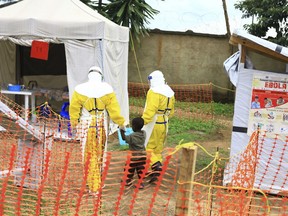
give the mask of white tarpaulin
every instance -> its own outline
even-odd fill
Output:
[[[234,29],[236,30],[233,33],[233,35],[236,35],[243,38],[247,39],[252,42],[262,46],[263,47],[267,48],[278,53],[279,53],[284,56],[288,57],[288,48],[274,43],[261,38],[255,36],[238,29]]]
[[[234,54],[224,61],[223,65],[225,70],[226,71],[229,78],[232,84],[236,87],[237,85],[238,80],[238,76],[240,60],[240,51],[238,51],[234,53]],[[246,55],[245,66],[247,68],[253,69],[253,65],[250,59]]]
[[[261,90],[255,88],[260,84],[254,82],[261,78],[266,79],[270,77],[280,77],[288,79],[288,75],[284,73],[280,74],[272,72],[262,71],[252,69],[244,68],[244,63],[239,63],[237,73],[236,91],[234,108],[233,127],[230,155],[234,159],[230,161],[230,165],[225,169],[223,184],[230,184],[240,159],[236,160],[234,156],[239,155],[245,150],[249,142],[250,137],[247,133],[249,124],[251,120],[251,104],[252,100],[255,96],[253,92],[253,85],[257,92]],[[259,189],[268,191],[277,194],[278,192],[288,190],[287,172],[288,168],[288,154],[286,150],[287,142],[277,135],[277,145],[273,135],[262,137],[262,132],[259,137],[258,157],[255,172],[254,187]],[[238,35],[286,56],[288,56],[287,48],[278,45],[242,32],[237,31],[233,34],[238,34]],[[263,111],[262,116],[263,118],[267,117],[267,109],[262,107],[253,110],[253,115],[256,111],[258,113]],[[261,100],[261,106],[264,106],[264,96]],[[266,94],[270,94],[270,90],[264,93]],[[278,115],[283,115],[283,112],[279,112]],[[277,125],[277,120],[272,123]],[[234,73],[232,78],[236,78]],[[267,131],[266,126],[263,130]],[[267,122],[271,120],[266,120],[263,122]],[[274,101],[276,106],[276,98]],[[281,78],[278,79],[281,83]],[[261,89],[263,92],[265,89]],[[283,116],[279,116],[281,119]]]
[[[288,168],[288,155],[287,150],[283,152],[286,148],[287,143],[279,137],[277,141],[277,149],[273,144],[275,141],[274,137],[270,138],[266,135],[265,139],[259,135],[259,149],[261,149],[261,153],[259,156],[256,169],[254,187],[263,190],[267,190],[272,193],[277,193],[281,190],[288,190],[288,181],[286,181],[286,176]],[[245,150],[249,142],[250,137],[247,133],[247,128],[249,124],[249,114],[251,106],[252,80],[253,81],[254,74],[266,76],[274,73],[241,68],[240,67],[238,83],[236,90],[236,93],[233,122],[233,128],[231,144],[230,157],[241,154]],[[234,157],[233,164],[230,164],[229,169],[225,171],[224,178],[224,184],[230,183],[237,166],[237,162]],[[279,171],[276,177],[273,174],[277,171],[276,168],[279,168],[282,172]],[[279,160],[281,156],[284,159]],[[262,138],[265,142],[261,142]]]
[[[0,32],[2,36],[20,36],[21,38],[24,36],[36,36],[44,38],[75,39],[89,39],[93,40],[98,39],[103,39],[113,41],[117,41],[128,42],[128,29],[124,27],[121,27],[104,17],[78,0],[24,0],[14,4],[0,9]]]
[[[12,43],[24,46],[31,46],[32,40],[45,41],[51,43],[59,43],[64,44],[65,50],[67,74],[67,80],[70,98],[76,85],[87,80],[88,69],[94,65],[101,67],[103,71],[105,81],[112,85],[120,104],[122,113],[129,124],[128,84],[128,58],[129,36],[129,29],[118,25],[107,19],[78,0],[24,0],[14,4],[0,9],[0,55],[1,83],[11,83],[15,82],[15,76],[10,75],[16,73],[15,64],[15,52],[16,46],[10,45]],[[12,52],[13,57],[9,56]]]

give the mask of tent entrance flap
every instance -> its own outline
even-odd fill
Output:
[[[120,102],[121,112],[129,124],[129,108],[127,82],[128,82],[128,66],[129,28],[117,25],[78,0],[26,0],[0,9],[0,74],[1,82],[6,83],[15,83],[15,76],[20,83],[22,77],[24,85],[31,80],[37,80],[41,76],[48,79],[43,82],[38,82],[38,87],[42,86],[46,88],[58,88],[64,84],[68,84],[69,95],[70,99],[76,85],[86,81],[89,68],[94,65],[101,67],[104,75],[105,81],[112,85],[116,94],[117,98]],[[39,60],[30,58],[30,48],[21,48],[22,55],[27,52],[25,61],[20,55],[20,51],[16,53],[15,45],[18,45],[30,47],[34,40],[49,43],[49,50],[48,61]],[[56,52],[56,54],[52,54],[55,44],[63,44],[61,50]],[[47,81],[52,78],[56,77],[56,81]],[[53,57],[54,63],[48,64]],[[59,78],[65,77],[65,82]],[[60,57],[56,55],[62,53]],[[30,61],[34,61],[32,66]],[[53,10],[53,16],[50,15]]]

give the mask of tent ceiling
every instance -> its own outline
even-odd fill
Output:
[[[34,36],[46,38],[48,37],[62,39],[105,39],[113,41],[120,41],[125,42],[129,41],[129,34],[127,34],[127,28],[119,26],[101,15],[78,0],[24,0],[17,3],[0,9],[0,36]]]

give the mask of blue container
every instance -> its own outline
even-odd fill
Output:
[[[120,145],[128,145],[122,138],[121,136],[120,129],[118,129],[118,136]],[[125,135],[130,135],[132,132],[133,134],[133,132],[132,128],[126,128]]]
[[[8,85],[7,89],[10,91],[21,91],[22,87],[21,85]]]

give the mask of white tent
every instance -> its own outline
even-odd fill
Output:
[[[96,65],[100,66],[103,71],[105,80],[112,85],[115,91],[121,107],[121,111],[127,121],[129,121],[129,116],[128,93],[127,89],[128,85],[128,61],[129,29],[126,27],[121,27],[107,19],[78,0],[24,0],[14,4],[0,9],[0,75],[1,83],[11,83],[15,82],[16,64],[16,48],[15,44],[23,46],[31,46],[33,40],[64,44],[66,57],[67,79],[70,99],[76,85],[86,81],[88,70],[91,66]]]
[[[239,53],[237,52],[224,62],[224,66],[232,83],[236,86],[236,92],[234,108],[233,126],[230,155],[230,164],[226,168],[224,175],[224,184],[230,184],[240,160],[238,156],[246,149],[252,132],[260,128],[261,132],[258,139],[258,143],[257,162],[255,172],[254,188],[264,190],[275,194],[288,190],[287,172],[288,168],[288,153],[285,149],[287,142],[286,138],[288,134],[288,130],[282,130],[287,124],[283,119],[288,106],[287,100],[285,105],[277,105],[274,98],[274,106],[270,108],[264,107],[264,97],[273,96],[273,91],[280,95],[286,96],[288,91],[288,85],[286,85],[286,79],[288,82],[288,71],[270,72],[272,71],[261,71],[251,67],[251,63],[247,64],[246,54],[247,50],[255,51],[269,57],[283,62],[283,64],[288,63],[288,48],[284,47],[249,34],[236,29],[230,39],[230,43],[239,46]],[[262,94],[261,107],[255,109],[250,106],[255,92],[260,96]],[[274,84],[282,83],[285,88],[277,89]],[[268,118],[271,112],[277,115],[277,119]],[[271,130],[271,124],[275,130]],[[275,138],[277,136],[277,143]]]

